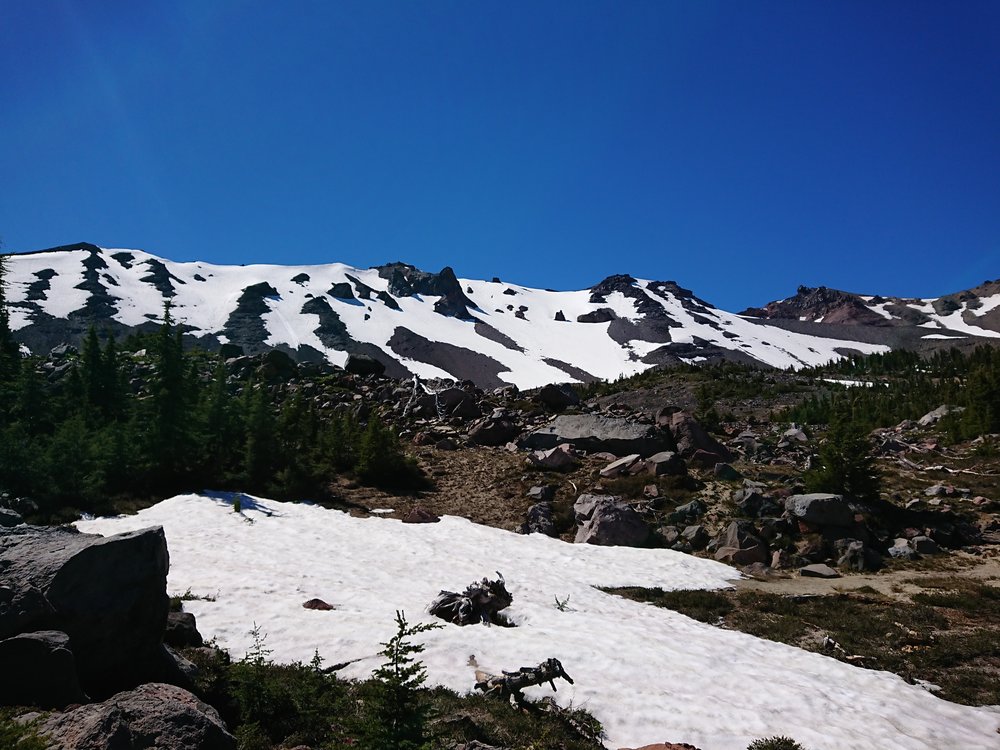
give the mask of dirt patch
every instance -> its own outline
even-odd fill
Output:
[[[1000,586],[1000,558],[984,558],[961,552],[954,552],[947,556],[937,556],[930,558],[934,567],[921,567],[913,566],[867,574],[854,574],[832,579],[811,578],[792,575],[764,581],[748,578],[734,580],[734,585],[737,590],[755,591],[786,596],[814,596],[853,592],[862,589],[872,589],[884,596],[901,600],[909,600],[912,595],[924,590],[924,586],[914,582],[926,577],[943,575]]]
[[[571,506],[578,494],[591,488],[597,472],[607,461],[586,456],[576,471],[565,473],[539,471],[527,466],[524,452],[514,453],[502,448],[466,447],[459,450],[442,450],[430,447],[417,449],[416,456],[421,467],[433,481],[435,489],[414,494],[395,494],[342,482],[336,489],[336,493],[353,512],[363,513],[378,509],[391,509],[391,513],[379,514],[391,518],[404,518],[414,507],[420,507],[438,515],[452,515],[465,518],[473,522],[512,531],[523,522],[528,509],[535,502],[526,496],[527,490],[536,485],[551,484],[556,486],[556,506]]]

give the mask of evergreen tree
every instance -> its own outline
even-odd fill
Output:
[[[372,414],[359,442],[356,470],[362,481],[380,486],[391,486],[398,483],[407,467],[396,433],[390,428],[385,426],[376,416]]]
[[[154,357],[156,372],[152,386],[153,428],[150,442],[151,464],[158,469],[160,483],[164,481],[166,487],[176,486],[184,468],[184,458],[187,453],[187,421],[189,417],[187,398],[185,364],[180,331],[175,329],[170,312],[170,303],[166,302],[164,309],[164,320],[155,340]]]
[[[250,398],[246,424],[246,440],[244,460],[245,474],[252,490],[261,491],[265,489],[273,471],[273,450],[272,446],[274,427],[274,421],[267,395],[263,386],[254,389]]]
[[[819,466],[806,474],[805,479],[809,491],[843,494],[859,500],[869,500],[878,498],[880,487],[880,480],[876,469],[869,439],[862,429],[842,418],[838,418],[831,424],[824,443],[819,452]]]
[[[82,388],[86,410],[89,417],[100,411],[100,407],[103,400],[102,388],[103,382],[103,362],[101,350],[95,326],[92,323],[84,340],[80,361]]]
[[[413,636],[443,626],[428,623],[409,625],[403,612],[396,610],[397,632],[388,642],[384,642],[381,653],[386,660],[373,674],[374,699],[369,707],[368,743],[372,750],[415,750],[421,746],[426,709],[421,703],[418,690],[427,679],[425,666],[414,656],[424,651],[424,646],[411,641]]]
[[[17,377],[20,367],[20,348],[13,338],[9,323],[9,314],[6,297],[6,256],[0,254],[0,418],[4,417],[9,411],[13,397],[13,384]]]

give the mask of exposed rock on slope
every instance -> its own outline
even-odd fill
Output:
[[[293,267],[269,265],[223,266],[200,262],[177,263],[137,250],[108,250],[84,243],[10,257],[8,298],[15,337],[36,354],[65,342],[78,345],[91,324],[120,338],[132,332],[155,330],[169,301],[173,318],[189,339],[208,349],[236,345],[245,355],[278,349],[301,361],[325,361],[343,367],[349,354],[364,354],[380,362],[395,377],[474,379],[481,386],[515,385],[525,389],[567,380],[589,381],[635,374],[658,364],[729,359],[778,367],[822,364],[844,351],[878,352],[882,346],[859,337],[795,333],[718,310],[672,281],[645,281],[625,275],[611,276],[589,289],[565,292],[534,289],[502,282],[459,279],[449,267],[435,274],[399,262],[361,270],[338,264]]]
[[[1000,334],[1000,280],[986,282],[972,289],[936,298],[912,298],[868,296],[822,287],[813,288],[800,286],[793,297],[769,303],[763,307],[747,309],[741,314],[770,321],[792,321],[821,323],[825,326],[922,328],[918,336],[924,340],[960,340],[967,337],[995,337]]]
[[[584,414],[558,416],[550,423],[532,432],[522,441],[523,447],[541,450],[552,448],[559,444],[570,443],[579,449],[591,452],[608,452],[618,455],[638,454],[643,457],[672,449],[674,445],[670,434],[653,426],[620,418]]]

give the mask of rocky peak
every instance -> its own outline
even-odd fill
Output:
[[[870,309],[860,295],[829,288],[824,286],[816,287],[799,286],[796,295],[787,299],[769,303],[761,308],[749,308],[740,314],[767,319],[781,319],[819,321],[830,324],[853,325],[884,325],[888,323],[887,319]]]
[[[635,291],[636,279],[630,275],[626,274],[616,274],[606,278],[591,288],[591,302],[602,302],[606,301],[605,296],[613,292],[620,292],[627,296],[633,296]]]
[[[465,319],[471,318],[468,308],[475,306],[465,295],[452,268],[446,267],[436,274],[423,271],[411,265],[400,262],[396,262],[375,267],[381,277],[389,281],[388,292],[396,297],[407,297],[417,295],[437,296],[441,298],[434,305],[435,311],[443,315]]]

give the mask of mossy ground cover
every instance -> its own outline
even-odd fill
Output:
[[[925,589],[907,601],[885,596],[869,588],[826,596],[786,596],[751,590],[735,591],[664,591],[657,589],[628,588],[608,589],[612,593],[680,612],[695,619],[834,657],[860,667],[891,671],[911,682],[921,680],[939,686],[941,698],[969,705],[1000,705],[1000,587],[963,578],[939,576],[911,581]]]

